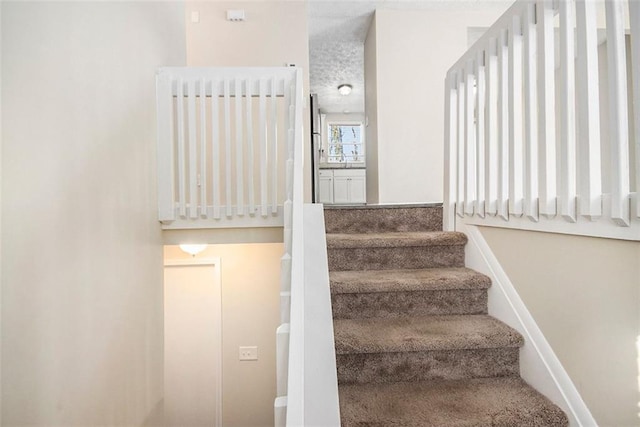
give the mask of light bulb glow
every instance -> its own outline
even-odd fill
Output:
[[[339,86],[338,85],[338,90],[341,95],[346,96],[350,94],[352,90],[352,86],[348,84],[343,84]]]
[[[182,251],[189,254],[193,256],[195,256],[205,250],[207,246],[206,244],[180,244],[179,246]]]

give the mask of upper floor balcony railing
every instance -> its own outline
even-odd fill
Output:
[[[519,0],[449,69],[446,77],[445,196],[445,229],[454,229],[456,219],[475,224],[634,240],[640,239],[640,2],[617,0]]]
[[[284,226],[283,210],[288,190],[286,182],[293,172],[293,152],[296,141],[296,129],[303,124],[295,121],[297,109],[303,107],[296,97],[299,90],[295,68],[218,68],[168,67],[159,70],[157,77],[159,219],[166,229],[192,228]]]

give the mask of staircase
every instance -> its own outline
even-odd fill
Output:
[[[463,233],[442,232],[442,208],[425,207],[325,208],[325,214],[342,426],[568,426],[568,420],[563,412],[519,377],[519,349],[523,344],[522,335],[487,314],[487,290],[491,284],[487,277],[464,267],[464,249],[467,239]]]

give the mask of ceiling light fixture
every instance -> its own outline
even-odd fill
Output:
[[[180,244],[179,246],[182,251],[191,255],[194,257],[198,254],[203,251],[207,248],[207,244]]]
[[[349,84],[342,84],[338,86],[338,90],[341,95],[346,96],[350,94],[352,90],[352,86]]]

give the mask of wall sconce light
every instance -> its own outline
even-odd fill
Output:
[[[207,248],[207,244],[180,244],[179,246],[182,251],[191,255],[194,257],[198,254],[205,250]]]
[[[338,86],[338,90],[341,95],[346,96],[350,94],[352,90],[352,86],[349,84],[342,84]]]

